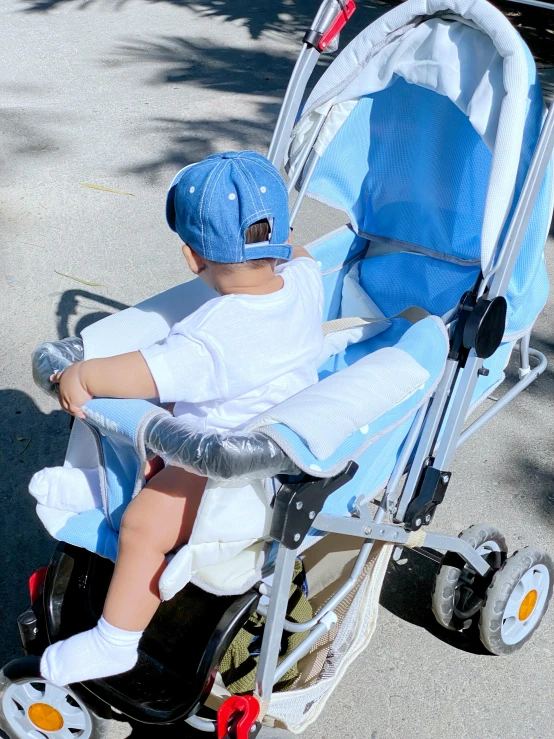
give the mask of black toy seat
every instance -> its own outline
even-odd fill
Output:
[[[238,596],[215,596],[189,584],[172,599],[162,604],[140,642],[138,664],[129,672],[109,678],[82,683],[83,688],[131,718],[146,723],[172,723],[196,712],[210,691],[220,660],[242,626],[256,608],[260,595],[255,589]],[[56,549],[51,560],[43,594],[47,630],[51,643],[93,627],[101,614],[114,566],[110,561],[90,552],[61,542]]]

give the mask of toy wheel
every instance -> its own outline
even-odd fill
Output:
[[[462,567],[458,556],[447,553],[436,576],[432,597],[432,609],[436,619],[443,626],[451,630],[461,630],[469,628],[480,610],[484,600],[486,589],[492,577],[492,573],[486,578],[482,578],[467,564]],[[507,557],[507,546],[503,536],[496,527],[486,524],[476,524],[463,531],[458,537],[467,541],[482,556],[486,559],[493,571],[498,571]]]
[[[12,681],[0,670],[0,737],[10,739],[105,739],[108,735],[109,722],[97,716],[68,688],[55,686],[41,678],[33,677],[20,678]]]
[[[480,638],[485,647],[495,655],[509,654],[521,648],[530,638],[539,625],[547,609],[552,593],[554,581],[554,566],[550,556],[537,547],[526,547],[508,558],[502,568],[496,572],[488,589],[480,620]]]

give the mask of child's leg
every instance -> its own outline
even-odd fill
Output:
[[[157,474],[131,503],[124,514],[120,532],[118,558],[104,608],[104,617],[112,626],[131,631],[144,630],[151,620],[160,602],[158,582],[165,567],[165,554],[188,542],[207,480],[176,467],[167,467]]]
[[[120,533],[118,558],[105,605],[103,617],[95,628],[53,645],[46,650],[41,661],[41,674],[51,681],[61,685],[114,675],[131,669],[136,662],[138,645],[143,629],[147,626],[160,603],[158,585],[160,577],[165,567],[165,554],[188,541],[206,483],[206,478],[202,478],[175,467],[167,467],[154,477],[132,502],[125,512]]]

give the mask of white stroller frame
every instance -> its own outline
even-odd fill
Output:
[[[427,469],[434,470],[445,488],[450,478],[453,458],[457,449],[545,371],[547,364],[544,354],[530,346],[530,331],[519,340],[519,380],[507,393],[464,430],[466,420],[483,361],[472,348],[463,368],[456,359],[448,358],[444,375],[431,402],[419,410],[382,498],[381,504],[372,518],[367,510],[361,510],[359,519],[319,513],[313,524],[319,530],[367,538],[349,580],[335,595],[317,617],[304,624],[287,622],[285,612],[287,597],[297,551],[280,544],[257,677],[257,691],[263,702],[270,700],[273,686],[291,666],[307,652],[329,628],[326,618],[352,588],[363,568],[374,542],[387,542],[399,546],[422,547],[458,553],[480,576],[490,571],[487,562],[468,542],[455,536],[419,531],[420,527],[431,520],[414,519],[409,531],[403,526],[409,506],[416,494],[422,473]],[[551,104],[497,263],[482,281],[478,293],[479,298],[487,291],[490,300],[505,295],[533,209],[534,204],[554,149],[554,105]],[[317,44],[345,4],[340,0],[324,0],[305,39],[288,85],[268,154],[269,159],[279,168],[283,165],[288,144],[308,81],[322,51]],[[319,158],[314,147],[324,117],[315,128],[302,158],[290,173],[289,192],[293,189],[303,172],[302,184],[291,214],[291,225],[298,213]],[[311,636],[277,668],[278,651],[283,628],[289,631],[312,630]],[[460,379],[440,440],[438,434],[458,374]],[[397,492],[413,452],[413,458],[401,493]],[[523,0],[526,4],[552,8],[547,3]],[[387,512],[393,513],[395,523],[383,523]],[[531,368],[531,358],[538,362]],[[432,461],[426,469],[426,460]]]

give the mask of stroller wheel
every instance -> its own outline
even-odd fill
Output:
[[[500,569],[507,556],[507,546],[503,536],[496,527],[486,524],[475,524],[462,532],[458,537],[470,543],[473,548],[487,560],[493,571],[487,578],[480,577],[468,564],[462,565],[458,556],[447,553],[436,576],[432,597],[432,609],[436,619],[443,626],[451,630],[464,630],[470,627],[482,607],[485,597],[485,593],[494,573]]]
[[[90,708],[67,687],[60,688],[46,681],[42,678],[33,676],[10,679],[2,669],[0,673],[0,737],[10,739],[105,739],[108,735],[109,722],[93,713]]]
[[[554,565],[549,555],[537,547],[526,547],[509,557],[503,566],[494,576],[486,594],[486,600],[481,613],[480,624],[480,638],[485,647],[494,655],[506,655],[518,650],[527,642],[538,627],[546,611],[552,594],[554,581]]]

